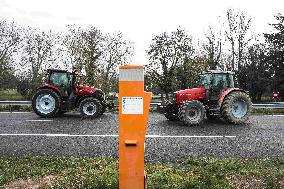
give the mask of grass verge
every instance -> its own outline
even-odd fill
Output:
[[[253,109],[252,112],[253,115],[272,115],[276,114],[274,115],[280,114],[284,114],[284,109]]]
[[[19,94],[16,89],[11,89],[1,90],[0,88],[0,101],[6,101],[4,100],[15,101],[19,101],[24,100],[24,97]]]
[[[223,159],[211,158],[191,158],[185,161],[161,163],[146,163],[146,167],[148,188],[161,189],[183,188],[185,189],[190,188],[211,189],[220,188],[224,189],[229,188],[284,188],[284,160],[280,159],[245,159],[227,158]],[[0,158],[0,188],[79,188],[96,188],[100,189],[111,188],[118,188],[118,164],[117,160],[109,158],[52,158],[30,157],[22,158]]]

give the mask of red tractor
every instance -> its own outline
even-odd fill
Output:
[[[158,107],[158,110],[163,113],[168,120],[175,121],[181,121],[187,125],[195,125],[201,123],[204,119],[206,114],[208,119],[223,118],[230,123],[239,124],[243,123],[248,120],[252,107],[251,100],[247,92],[241,89],[236,88],[237,82],[234,72],[226,71],[222,71],[213,70],[204,72],[200,75],[199,88],[194,88],[183,90],[177,91],[173,94],[173,98],[171,102],[168,102],[166,106]]]
[[[88,86],[77,85],[76,78],[77,75],[74,70],[72,73],[65,70],[49,69],[48,68],[47,73],[46,83],[37,89],[32,99],[32,106],[35,113],[42,117],[52,117],[60,115],[72,109],[79,108],[81,116],[86,117],[90,117],[94,118],[99,116],[103,114],[107,107],[111,107],[111,104],[106,102],[105,98],[105,94],[99,89]]]

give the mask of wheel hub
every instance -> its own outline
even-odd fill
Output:
[[[189,119],[193,121],[197,119],[198,119],[201,114],[196,107],[193,107],[189,110],[188,111],[187,115],[188,119]]]
[[[44,94],[46,95],[41,95],[37,97],[36,102],[36,107],[39,112],[43,114],[47,114],[52,112],[53,110],[54,112],[55,106],[55,98],[49,94]]]
[[[97,109],[95,104],[92,102],[86,102],[88,103],[84,104],[83,108],[83,112],[87,115],[94,115],[96,113],[96,109]]]
[[[246,115],[247,111],[248,108],[246,103],[244,101],[240,100],[236,100],[232,105],[232,112],[233,116],[237,118],[241,118]]]

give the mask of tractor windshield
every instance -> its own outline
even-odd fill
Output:
[[[200,75],[199,86],[200,87],[204,87],[205,89],[209,89],[210,88],[211,76],[210,74],[203,74],[205,75]]]
[[[54,72],[50,74],[50,77],[49,82],[56,86],[57,86],[63,89],[64,90],[66,90],[68,86],[68,80],[67,73],[61,72]]]
[[[213,82],[213,85],[218,87],[220,89],[224,89],[227,85],[228,87],[227,78],[227,74],[215,74]]]

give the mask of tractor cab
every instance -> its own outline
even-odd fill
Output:
[[[200,75],[199,86],[200,88],[204,88],[206,91],[206,98],[210,101],[216,101],[220,98],[219,97],[223,91],[229,88],[235,88],[237,84],[234,72],[226,71],[211,70],[209,71],[204,72]]]
[[[48,69],[47,72],[47,79],[46,83],[50,85],[54,86],[59,89],[59,90],[64,97],[70,96],[69,95],[73,92],[74,92],[76,86],[75,85],[76,81],[75,74],[67,71],[66,70]]]

